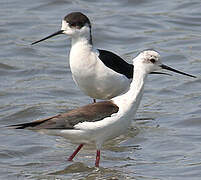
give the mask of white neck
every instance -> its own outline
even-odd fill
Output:
[[[72,36],[72,42],[71,40],[72,46],[73,46],[78,43],[82,43],[83,45],[87,45],[92,46],[92,38],[90,34],[86,34],[82,35]]]
[[[78,59],[82,58],[83,54],[85,57],[85,55],[89,55],[88,54],[92,49],[92,44],[90,44],[90,40],[89,37],[85,36],[73,36],[71,42],[71,46],[70,59],[74,57]]]
[[[119,107],[119,113],[121,113],[125,116],[130,117],[134,117],[138,108],[143,94],[144,85],[145,79],[146,81],[147,74],[146,72],[141,69],[143,68],[141,68],[136,65],[135,67],[134,65],[134,77],[129,89],[126,93],[115,98],[113,98],[114,103],[118,105]],[[133,118],[124,118],[130,120]]]
[[[71,72],[72,72],[74,79],[76,75],[78,77],[82,76],[82,78],[84,74],[81,75],[80,73],[84,73],[83,68],[86,69],[88,69],[88,66],[91,66],[91,62],[88,62],[92,59],[90,58],[89,58],[92,51],[92,44],[89,43],[89,37],[85,36],[79,36],[75,37],[72,37],[72,40],[70,54],[70,59],[69,57]]]

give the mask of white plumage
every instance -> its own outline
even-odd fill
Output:
[[[127,92],[110,100],[111,101],[106,101],[90,104],[62,114],[52,117],[27,123],[14,125],[12,126],[18,129],[22,129],[26,128],[36,130],[50,135],[54,135],[61,136],[69,140],[74,143],[79,143],[80,145],[77,149],[69,158],[71,161],[84,144],[92,143],[96,144],[97,150],[96,160],[95,164],[98,168],[100,157],[100,150],[103,144],[106,140],[111,139],[122,134],[126,132],[131,123],[135,115],[141,100],[143,92],[145,82],[148,74],[156,70],[163,69],[168,69],[172,71],[176,71],[179,73],[185,74],[185,73],[175,70],[165,65],[161,64],[160,59],[160,55],[156,51],[149,50],[142,52],[133,60],[134,68],[134,76],[129,89]]]
[[[129,87],[131,80],[133,76],[133,65],[129,64],[117,55],[109,51],[97,49],[94,49],[92,42],[91,24],[87,16],[79,12],[74,12],[65,16],[62,21],[62,25],[61,30],[47,37],[33,43],[31,44],[35,44],[57,35],[60,34],[65,34],[71,38],[71,47],[69,61],[70,59],[70,66],[73,78],[76,83],[81,90],[87,95],[95,99],[100,99],[107,100],[117,96],[127,91]]]
[[[33,43],[31,44],[35,44],[49,38],[59,34],[65,34],[71,38],[71,47],[69,60],[70,62],[70,67],[74,81],[83,92],[87,95],[95,99],[104,99],[102,100],[110,99],[124,92],[128,89],[130,82],[129,78],[128,78],[123,74],[116,71],[110,67],[106,65],[111,59],[115,59],[116,62],[109,63],[113,66],[119,66],[118,68],[124,68],[118,65],[119,58],[122,62],[124,60],[113,53],[107,51],[107,56],[105,55],[107,59],[104,64],[102,59],[100,59],[100,53],[104,54],[104,50],[100,52],[99,50],[93,48],[92,42],[91,29],[91,25],[89,19],[83,14],[79,12],[74,12],[67,15],[62,21],[62,25],[61,30],[47,37]],[[131,67],[129,71],[131,71],[132,65],[127,67]],[[127,64],[126,62],[123,63]]]
[[[73,78],[76,83],[83,92],[87,95],[95,99],[110,99],[118,95],[127,90],[130,84],[130,80],[125,76],[122,74],[116,72],[104,65],[104,64],[99,58],[99,53],[97,50],[93,50],[91,45],[84,42],[83,38],[82,40],[76,43],[72,43],[72,46],[70,52],[70,66]]]

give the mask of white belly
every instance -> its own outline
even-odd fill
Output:
[[[75,129],[60,129],[56,130],[52,129],[41,129],[40,132],[43,133],[50,135],[60,136],[65,138],[69,140],[73,143],[77,143],[79,144],[83,143],[88,144],[96,144],[98,150],[99,150],[104,142],[105,141],[114,138],[120,135],[125,133],[130,125],[131,120],[123,118],[117,115],[116,115],[112,117],[108,117],[102,120],[94,122],[84,122],[80,123],[75,126]]]
[[[128,89],[130,82],[125,76],[115,72],[104,65],[102,61],[98,58],[94,52],[90,52],[90,54],[85,54],[87,55],[82,57],[74,56],[70,56],[70,65],[72,73],[73,78],[76,83],[83,92],[87,95],[93,98],[98,99],[110,99],[124,92]]]

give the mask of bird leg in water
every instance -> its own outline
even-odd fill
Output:
[[[99,167],[100,155],[100,150],[97,150],[96,158],[95,165],[97,167]]]
[[[68,161],[72,161],[73,159],[83,146],[85,144],[80,144],[78,147],[68,159]]]

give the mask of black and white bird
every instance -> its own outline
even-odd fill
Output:
[[[116,137],[126,132],[130,125],[135,115],[141,100],[143,92],[145,82],[148,74],[156,70],[165,69],[176,72],[182,74],[186,73],[181,72],[162,64],[160,60],[160,55],[155,51],[151,50],[147,50],[142,52],[133,60],[134,68],[134,74],[133,79],[127,92],[112,99],[107,101],[98,102],[77,108],[66,113],[61,114],[45,119],[35,121],[28,123],[14,125],[9,126],[18,129],[30,129],[34,130],[51,135],[61,136],[69,140],[73,143],[77,143],[80,144],[73,154],[68,159],[70,162],[85,144],[93,143],[96,145],[97,151],[96,157],[95,166],[99,167],[100,156],[100,152],[102,145],[105,141]]]
[[[83,92],[94,99],[100,99],[107,100],[119,95],[124,92],[128,90],[131,80],[133,76],[133,65],[128,63],[121,58],[117,55],[109,51],[97,49],[93,48],[92,40],[91,25],[90,21],[87,16],[79,12],[72,12],[64,17],[62,21],[62,25],[61,30],[50,35],[38,41],[32,43],[32,45],[40,42],[57,35],[61,34],[65,34],[71,37],[71,44],[70,57],[69,59],[70,63],[70,67],[74,81]]]

